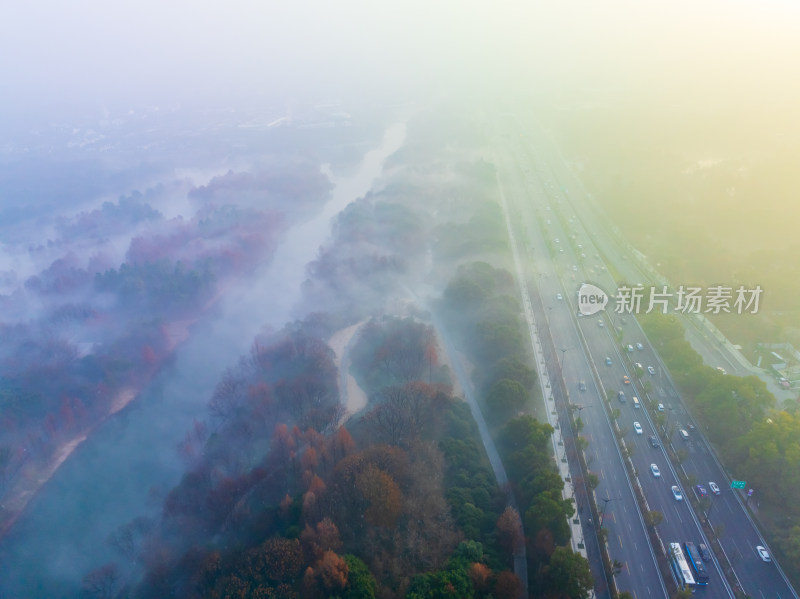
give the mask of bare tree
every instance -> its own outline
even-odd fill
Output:
[[[119,579],[119,575],[116,564],[109,563],[93,571],[84,577],[82,584],[82,590],[91,596],[100,599],[112,599],[115,595],[117,583]]]
[[[244,379],[232,369],[228,369],[224,374],[220,382],[219,382],[209,403],[209,410],[214,418],[224,423],[232,419],[243,405],[247,397],[247,391]]]

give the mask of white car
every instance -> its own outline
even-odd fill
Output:
[[[658,403],[657,408],[658,411],[660,412],[664,412],[665,409],[663,403]]]
[[[653,366],[648,366],[648,368],[647,369],[650,375],[655,375],[656,373],[656,372]]]
[[[682,494],[680,489],[677,485],[673,485],[671,488],[672,493],[675,499],[675,500],[680,501],[683,499]]]
[[[650,469],[654,477],[660,477],[660,471],[658,467],[655,463],[654,463],[650,465]]]
[[[644,347],[642,343],[636,343],[636,348],[641,351],[642,349],[643,351]]]
[[[643,430],[639,422],[634,422],[633,425],[635,431],[637,435],[641,435],[643,434]]]
[[[601,318],[599,321],[598,319],[598,326],[600,327],[604,327],[604,322]]]
[[[714,495],[720,495],[720,488],[715,482],[711,481],[709,483],[709,487],[711,491]]]
[[[561,293],[557,293],[556,295],[556,299],[559,300],[563,300],[562,294]]]
[[[767,551],[765,547],[759,545],[759,546],[755,547],[758,554],[762,561],[767,562],[771,562],[771,558],[768,551]]]

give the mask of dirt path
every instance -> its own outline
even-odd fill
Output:
[[[340,373],[340,390],[341,400],[347,410],[340,424],[359,411],[367,405],[367,396],[354,377],[350,374],[349,369],[350,364],[348,354],[349,346],[356,332],[366,322],[365,320],[334,333],[328,341],[328,345],[332,348],[335,354],[335,364]]]

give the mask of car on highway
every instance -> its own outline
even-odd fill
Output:
[[[633,424],[633,427],[637,435],[641,435],[643,434],[643,430],[640,423],[636,420]]]
[[[634,350],[632,345],[628,344],[626,348],[626,351],[630,353],[632,353]]]
[[[625,403],[626,400],[625,395],[623,391],[619,391],[617,396],[619,400],[621,403]]]
[[[656,373],[655,368],[652,366],[648,366],[647,369],[648,373],[652,375],[655,375]]]
[[[563,300],[563,297],[561,293],[557,293],[556,295],[556,299],[559,300]]]
[[[573,272],[577,272],[578,268],[577,269],[577,265],[573,265],[572,268]]]
[[[680,429],[679,432],[680,436],[684,441],[688,441],[689,440],[689,436],[688,432],[684,429]]]
[[[703,542],[697,545],[698,552],[700,556],[703,561],[711,561],[711,554],[708,548]]]
[[[691,431],[693,431],[695,430],[695,426],[691,423],[687,423],[686,426],[687,429]]]
[[[637,370],[643,370],[643,367],[641,363],[637,362],[634,365]]]
[[[598,322],[598,326],[602,328],[602,327],[606,326],[604,324],[604,321],[601,319],[599,319]]]
[[[628,376],[626,375],[624,375],[623,378],[623,383],[627,385],[630,384],[630,380]]]
[[[585,392],[587,389],[587,387],[585,381],[581,380],[579,383],[579,389],[581,392]]]
[[[658,467],[655,463],[650,464],[650,469],[651,471],[653,476],[657,478],[661,476],[660,471]]]
[[[714,495],[720,495],[720,489],[718,485],[714,482],[710,481],[708,485],[711,491]]]
[[[762,561],[766,562],[770,562],[772,561],[769,553],[765,547],[759,545],[759,546],[755,547],[758,554]]]
[[[658,403],[657,408],[658,411],[660,412],[664,412],[665,409],[663,403]]]
[[[560,243],[560,239],[559,238],[555,238],[554,241],[557,245],[558,244]]]
[[[728,373],[726,371],[724,368],[720,367],[716,367],[716,371],[717,370],[722,374],[724,375]]]
[[[673,485],[671,488],[672,493],[675,500],[680,501],[684,498],[683,497],[680,489],[677,485]]]
[[[698,497],[702,498],[708,496],[708,492],[707,491],[703,485],[698,484],[695,487]]]
[[[641,350],[640,351],[644,349],[644,347],[642,343],[636,343],[636,346],[637,350]]]
[[[611,366],[612,364],[612,359],[608,356],[607,355],[605,359],[605,363],[607,366]]]
[[[653,448],[659,448],[660,446],[659,442],[656,436],[654,435],[649,435],[648,440],[650,444]]]

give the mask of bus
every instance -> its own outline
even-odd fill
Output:
[[[683,552],[679,543],[674,542],[669,544],[669,552],[670,562],[674,573],[678,581],[680,587],[690,587],[695,585],[695,581],[690,568],[684,556]]]
[[[687,541],[684,545],[687,560],[693,568],[695,573],[694,577],[697,585],[707,585],[709,580],[709,576],[705,567],[698,549],[693,542]]]

